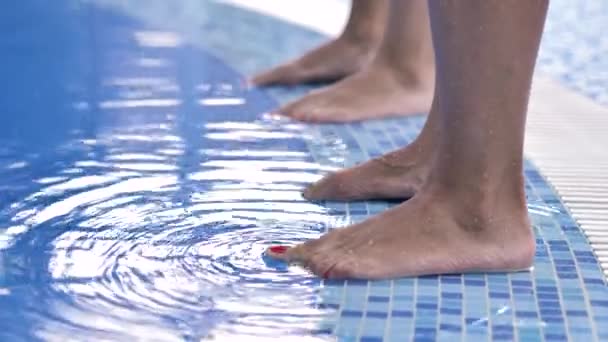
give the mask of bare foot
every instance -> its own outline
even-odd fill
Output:
[[[327,175],[307,188],[302,195],[309,200],[334,200],[349,201],[379,199],[407,199],[413,196],[420,188],[426,179],[430,165],[431,151],[420,147],[420,143],[415,142],[405,147],[351,168],[346,169]]]
[[[400,205],[353,226],[335,230],[322,237],[291,248],[282,246],[271,247],[267,254],[284,261],[302,263],[314,273],[325,278],[350,278],[377,279],[434,274],[475,272],[510,271],[527,269],[532,265],[535,248],[535,243],[525,207],[525,203],[503,204],[494,207],[477,210],[465,204],[466,200],[455,198],[451,192],[427,191]]]
[[[324,82],[335,81],[359,71],[364,66],[370,62],[376,52],[377,46],[377,42],[369,42],[341,37],[323,45],[320,47],[307,53],[301,57],[292,61],[256,75],[251,81],[255,85],[259,86],[278,85],[290,85],[302,83]]]
[[[300,121],[319,122],[349,122],[393,116],[403,116],[426,113],[431,105],[434,88],[434,74],[432,70],[426,72],[422,69],[415,71],[421,75],[415,75],[398,71],[393,68],[377,63],[373,63],[363,70],[335,84],[313,92],[303,98],[291,103],[280,109],[278,113]]]

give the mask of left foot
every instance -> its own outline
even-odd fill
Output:
[[[378,44],[372,40],[368,41],[360,39],[349,39],[340,37],[314,50],[309,52],[297,59],[256,75],[251,81],[255,86],[284,85],[293,85],[303,83],[330,82],[341,79],[358,71],[364,66],[370,62],[375,53]]]
[[[456,196],[448,191],[428,191],[418,195],[409,201],[365,221],[346,228],[336,229],[322,237],[291,248],[277,246],[269,248],[268,255],[285,261],[301,263],[317,275],[326,278],[348,278],[379,279],[421,275],[472,272],[513,271],[527,269],[532,265],[535,249],[535,243],[528,218],[524,199],[518,199],[515,203],[490,206],[467,202],[465,198],[449,198]],[[485,208],[479,211],[475,206]]]
[[[373,119],[378,119],[391,116],[404,116],[425,113],[430,109],[434,91],[434,73],[432,69],[423,67],[417,68],[415,73],[403,73],[386,63],[376,62],[356,74],[352,75],[333,85],[317,90],[306,96],[279,109],[277,113],[300,121],[317,122],[349,122]]]
[[[303,197],[309,200],[331,200],[350,201],[380,199],[407,199],[412,197],[424,183],[428,175],[433,146],[433,142],[422,142],[426,139],[420,139],[405,147],[368,161],[359,165],[329,174],[307,188],[303,193]]]

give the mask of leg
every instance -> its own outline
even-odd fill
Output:
[[[314,82],[333,81],[357,72],[373,58],[383,35],[389,0],[353,0],[349,21],[340,37],[307,53],[300,58],[257,75],[252,80],[253,84],[260,86],[279,84],[292,84]]]
[[[423,0],[392,0],[387,28],[380,48],[374,60],[361,71],[333,85],[315,92],[280,109],[279,113],[299,120],[319,122],[348,122],[397,115],[407,115],[423,113],[429,110],[433,96],[434,80],[434,63],[427,3]]]
[[[396,108],[407,108],[408,104],[414,106],[411,112],[426,110],[428,98],[433,94],[434,78],[434,61],[428,12],[427,0],[415,0],[409,1],[393,0],[389,25],[383,45],[375,62],[370,68],[314,95],[294,103],[293,116],[298,117],[299,106],[305,107],[318,99],[338,97],[342,100],[341,109],[349,112],[333,116],[332,107],[318,108],[323,112],[322,117],[347,119],[365,113],[377,115],[382,112],[386,114],[395,113]],[[412,197],[419,189],[427,178],[438,134],[438,118],[437,111],[431,111],[424,128],[417,139],[408,146],[357,166],[328,175],[304,191],[304,197],[311,200],[350,200],[385,199],[404,199]],[[405,74],[404,79],[419,72],[418,76],[424,85],[422,93],[408,91],[392,78],[376,80],[379,76],[386,75],[385,71],[390,71],[389,75]],[[361,97],[361,93],[370,95]],[[303,116],[307,110],[302,109]],[[372,90],[368,87],[377,87]]]
[[[523,168],[523,145],[526,111],[534,65],[547,8],[548,0],[490,0],[485,1],[463,0],[459,1],[429,1],[434,42],[437,58],[437,97],[431,112],[437,112],[441,135],[430,175],[422,189],[412,200],[353,226],[335,230],[323,237],[286,250],[270,249],[269,253],[278,258],[303,261],[316,274],[332,278],[377,278],[476,271],[503,271],[527,268],[532,264],[535,248],[525,203]]]

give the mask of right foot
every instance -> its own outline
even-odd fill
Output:
[[[290,85],[302,83],[325,82],[334,81],[350,75],[358,71],[364,66],[369,63],[375,54],[377,47],[377,42],[365,42],[360,40],[340,37],[316,49],[309,52],[297,59],[256,75],[251,81],[255,86],[282,85]]]
[[[363,70],[335,84],[311,93],[303,98],[289,104],[278,110],[279,114],[301,121],[318,122],[350,122],[371,119],[377,119],[392,116],[404,116],[425,113],[430,109],[434,91],[434,70],[427,68],[421,67],[410,73],[401,71],[381,63],[373,63]]]
[[[334,229],[323,237],[293,247],[275,246],[268,249],[267,254],[280,260],[302,264],[317,275],[329,279],[381,279],[432,274],[454,274],[472,272],[505,272],[526,270],[532,265],[535,249],[535,242],[527,214],[524,196],[512,197],[488,193],[474,185],[473,191],[455,192],[450,188],[439,191],[437,187],[425,187],[416,197],[409,201],[359,223],[340,229]],[[478,193],[484,201],[478,201]]]
[[[425,181],[430,167],[431,152],[425,149],[420,148],[420,143],[414,142],[408,146],[371,160],[359,165],[330,174],[308,187],[303,193],[303,197],[309,200],[325,200],[350,201],[380,199],[407,199],[411,197],[418,191]]]

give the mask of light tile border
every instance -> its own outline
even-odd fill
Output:
[[[579,94],[566,89],[559,84],[544,77],[536,77],[530,104],[525,150],[528,157],[546,178],[563,201],[566,207],[585,233],[604,271],[604,275],[608,277],[608,109]]]

